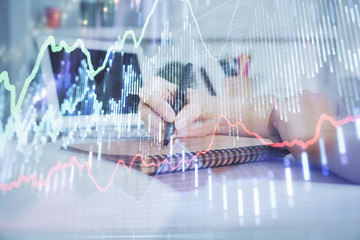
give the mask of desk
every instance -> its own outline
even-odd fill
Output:
[[[32,183],[23,183],[20,188],[1,194],[0,201],[0,238],[14,237],[18,239],[30,237],[48,239],[50,234],[55,233],[59,239],[70,238],[88,239],[93,237],[134,239],[146,237],[156,239],[202,238],[218,239],[243,237],[247,239],[278,239],[281,235],[288,239],[316,239],[323,237],[329,239],[357,239],[360,235],[360,186],[350,184],[334,175],[323,176],[320,169],[312,169],[311,174],[311,182],[303,181],[301,165],[290,161],[291,180],[286,180],[286,169],[282,161],[269,161],[218,168],[198,170],[198,187],[195,187],[194,171],[162,175],[154,177],[145,175],[135,170],[128,172],[120,165],[107,191],[101,192],[95,186],[86,168],[81,171],[76,167],[54,172],[48,187],[34,188]],[[80,163],[88,161],[88,154],[61,150],[57,144],[47,143],[32,153],[34,157],[29,159],[27,163],[12,168],[12,176],[4,181],[17,180],[18,173],[30,174],[35,171],[37,176],[44,175],[59,161],[68,163],[74,155]],[[93,158],[91,166],[91,174],[101,188],[109,183],[116,165],[112,162]],[[23,162],[23,155],[15,154],[16,142],[10,142],[2,162],[3,169],[12,161]]]

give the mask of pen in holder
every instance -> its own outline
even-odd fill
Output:
[[[114,26],[115,10],[116,4],[114,0],[101,0],[100,3],[100,14],[101,26],[104,27],[112,27]]]
[[[99,4],[97,0],[81,0],[80,5],[81,25],[84,27],[96,27],[97,19],[98,14]]]
[[[240,56],[236,58],[230,57],[222,59],[219,61],[221,66],[223,69],[226,76],[237,76],[243,78],[247,78],[248,76],[250,63],[251,59],[251,55],[243,54],[240,55]]]
[[[46,8],[46,19],[47,27],[55,29],[55,28],[59,28],[61,23],[61,9],[58,7],[50,7]]]

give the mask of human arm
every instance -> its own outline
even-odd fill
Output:
[[[176,116],[168,102],[173,97],[177,87],[163,82],[167,80],[157,78],[151,82],[156,86],[166,87],[161,91],[148,85],[142,88],[140,110],[151,114],[151,126],[152,136],[158,136],[159,128],[164,128],[166,122],[175,121],[175,136],[180,138],[191,137],[199,137],[214,134],[230,135],[232,130],[228,123],[235,123],[239,122],[248,130],[264,138],[268,138],[275,143],[288,143],[282,145],[292,153],[296,159],[301,160],[301,153],[306,152],[311,163],[315,165],[321,165],[321,153],[319,145],[320,137],[324,143],[326,157],[329,170],[351,181],[360,183],[360,165],[354,156],[360,153],[354,141],[349,144],[348,164],[341,164],[342,155],[338,151],[336,127],[327,120],[335,118],[332,105],[329,99],[323,94],[316,94],[306,90],[299,95],[291,97],[281,101],[272,96],[264,96],[258,99],[265,99],[265,106],[240,96],[230,96],[226,97],[216,96],[211,96],[205,92],[193,90],[188,90],[188,104]],[[287,116],[282,118],[280,109],[288,109],[289,104],[293,101],[296,96],[301,112],[287,111]],[[240,126],[237,135],[245,137],[249,137],[249,133]],[[149,120],[147,114],[142,114],[146,127]],[[144,92],[151,93],[154,97],[145,98]],[[218,121],[218,128],[214,127]],[[319,120],[324,119],[319,125]],[[294,139],[299,144],[294,144]]]

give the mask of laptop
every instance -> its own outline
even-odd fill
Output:
[[[71,138],[71,144],[78,139],[90,139],[135,138],[144,136],[143,125],[137,112],[139,100],[138,91],[142,84],[141,69],[142,51],[141,47],[135,48],[130,44],[125,44],[121,50],[107,52],[110,47],[115,45],[115,42],[83,39],[84,44],[90,55],[84,54],[80,46],[69,53],[63,49],[59,51],[52,51],[51,46],[47,47],[42,60],[41,68],[43,80],[46,88],[48,106],[53,109],[58,117],[56,120],[60,125],[63,133]],[[63,40],[71,47],[78,39],[72,38],[55,37],[55,41],[57,45]],[[39,48],[44,44],[47,36],[40,36],[37,40]],[[94,71],[100,69],[101,70],[94,76]],[[90,64],[88,57],[92,60]]]

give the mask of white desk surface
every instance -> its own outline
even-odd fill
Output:
[[[195,171],[154,176],[148,176],[136,170],[126,171],[123,167],[119,167],[108,190],[101,193],[95,186],[94,181],[101,187],[105,187],[109,182],[116,166],[114,162],[102,159],[98,161],[94,155],[92,160],[91,177],[85,167],[81,172],[75,166],[73,183],[70,183],[71,167],[54,172],[48,188],[34,188],[32,183],[24,183],[18,188],[0,195],[0,236],[5,239],[9,237],[24,238],[46,238],[47,234],[58,233],[58,237],[80,238],[121,236],[147,237],[156,239],[187,238],[229,238],[242,236],[247,239],[278,239],[283,236],[287,239],[317,239],[321,238],[334,239],[360,239],[360,186],[351,184],[333,175],[323,176],[320,169],[312,169],[310,182],[303,181],[301,165],[291,162],[292,186],[292,197],[288,194],[289,189],[285,177],[285,168],[282,161],[273,161],[245,164],[219,168],[198,170],[198,188],[195,187]],[[15,164],[10,178],[2,179],[2,183],[17,180],[19,173],[30,174],[35,171],[38,177],[42,172],[45,176],[58,161],[67,162],[74,156],[81,162],[88,161],[88,155],[60,149],[54,143],[46,143],[43,148],[35,151],[35,157],[30,157],[27,164]],[[7,164],[13,161],[23,162],[24,155],[14,154],[16,146],[11,143],[2,160],[2,169],[6,169]],[[254,192],[258,192],[258,210],[255,206]],[[243,206],[243,211],[239,210],[239,204]],[[243,197],[239,201],[239,191]]]

